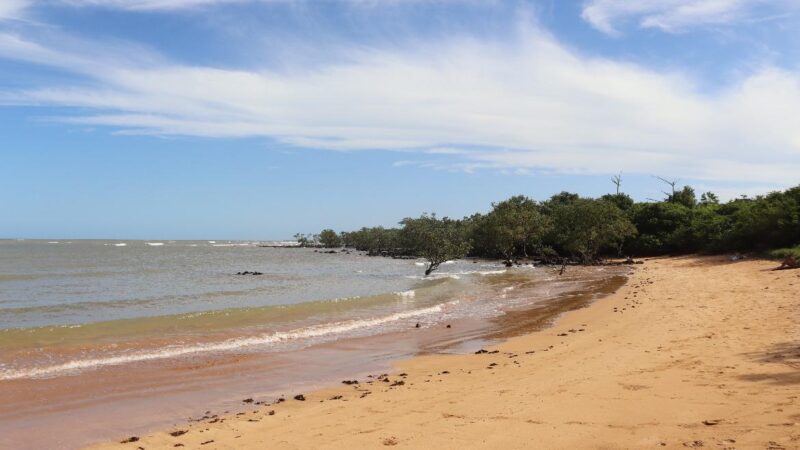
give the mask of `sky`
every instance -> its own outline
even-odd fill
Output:
[[[793,0],[216,0],[0,0],[0,238],[281,239],[330,227],[339,230],[395,225],[401,218],[431,211],[454,218],[489,210],[491,203],[520,193],[541,201],[562,190],[595,197],[615,190],[610,177],[622,174],[622,191],[641,201],[663,198],[661,176],[728,199],[786,188],[800,184],[800,2]]]

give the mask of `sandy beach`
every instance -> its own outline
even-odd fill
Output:
[[[422,356],[397,363],[394,372],[359,379],[357,384],[343,384],[316,392],[286,392],[285,401],[255,406],[261,402],[276,402],[273,398],[255,398],[246,412],[228,415],[210,411],[205,419],[140,436],[126,443],[112,442],[90,447],[96,449],[180,448],[221,449],[248,448],[376,448],[386,446],[405,448],[746,448],[800,449],[800,301],[800,270],[772,271],[775,262],[755,260],[732,262],[718,256],[651,259],[638,266],[624,288],[586,308],[564,314],[552,328],[512,339],[478,354]]]

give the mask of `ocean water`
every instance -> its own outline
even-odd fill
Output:
[[[424,261],[369,257],[353,252],[324,253],[313,249],[263,247],[260,243],[203,241],[27,241],[0,241],[0,379],[59,376],[102,366],[229,351],[257,351],[288,350],[331,340],[390,332],[422,321],[425,325],[461,317],[491,316],[510,306],[508,299],[492,296],[493,285],[486,278],[505,274],[507,270],[494,262],[462,261],[447,262],[431,277],[423,277]],[[257,271],[263,275],[236,275],[245,271]]]
[[[0,448],[70,448],[170,424],[207,409],[235,410],[236,399],[322,385],[379,367],[385,371],[393,360],[421,353],[467,351],[490,340],[538,329],[563,311],[580,306],[618,287],[628,269],[612,267],[569,268],[563,276],[555,268],[524,266],[507,268],[495,261],[462,260],[445,263],[431,277],[424,277],[425,261],[370,257],[354,252],[324,253],[313,249],[264,247],[260,242],[199,241],[0,241]],[[244,271],[257,271],[263,275],[236,275]]]

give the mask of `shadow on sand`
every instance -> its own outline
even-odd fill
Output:
[[[767,382],[781,385],[800,384],[800,341],[778,343],[762,352],[755,352],[746,354],[746,356],[758,362],[765,363],[776,363],[784,365],[788,370],[780,372],[742,375],[740,378],[747,381],[760,382]]]

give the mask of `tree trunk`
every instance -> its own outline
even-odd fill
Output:
[[[439,263],[430,262],[428,267],[425,272],[425,276],[427,276],[429,275],[438,268],[439,264]]]

